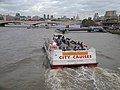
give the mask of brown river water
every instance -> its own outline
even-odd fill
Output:
[[[81,41],[85,42],[88,46],[89,47],[93,47],[96,49],[97,57],[98,67],[94,68],[80,67],[74,68],[53,69],[50,69],[48,63],[47,65],[48,59],[47,61],[46,55],[43,49],[42,48],[44,42],[44,38],[48,37],[49,38],[53,35],[54,31],[57,28],[51,28],[47,29],[43,28],[38,28],[28,29],[25,27],[0,27],[0,90],[120,90],[120,35],[113,34],[107,33],[99,33],[77,32],[71,32],[64,35],[77,41]]]

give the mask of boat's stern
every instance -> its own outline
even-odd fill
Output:
[[[52,68],[62,67],[67,66],[88,66],[93,67],[97,66],[96,56],[96,52],[94,48],[87,50],[82,50],[76,51],[72,50],[74,51],[69,51],[55,50],[51,53],[51,63],[50,63]]]

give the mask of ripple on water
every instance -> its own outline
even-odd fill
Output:
[[[45,74],[45,78],[46,78],[45,80],[48,87],[49,88],[53,90],[120,90],[120,77],[118,73],[118,72],[105,69],[97,67],[98,68],[91,68],[81,67],[79,68],[73,68],[75,69],[71,68],[57,69],[51,69],[53,70],[48,69]]]

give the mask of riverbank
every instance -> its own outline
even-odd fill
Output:
[[[107,32],[114,34],[120,34],[120,30],[107,30]]]

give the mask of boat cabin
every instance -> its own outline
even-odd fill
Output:
[[[62,35],[64,34],[56,33],[55,33],[53,37],[53,38],[57,39],[64,36]]]

